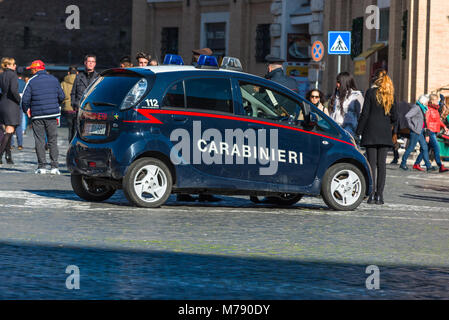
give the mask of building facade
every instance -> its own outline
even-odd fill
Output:
[[[47,64],[66,65],[74,64],[83,65],[83,56],[90,52],[97,56],[97,66],[105,68],[117,66],[121,56],[131,53],[131,34],[132,0],[104,0],[100,1],[80,0],[50,0],[38,2],[29,0],[0,0],[0,57],[14,57],[20,66],[28,65],[32,60],[41,59]],[[66,21],[70,14],[66,13],[67,7],[75,4],[79,9],[79,16],[80,20],[79,29],[67,29]]]
[[[343,30],[352,31],[352,56],[342,56],[342,71],[348,71],[354,74],[359,88],[364,91],[368,88],[370,79],[377,68],[382,67],[387,69],[395,85],[397,100],[402,101],[414,102],[423,93],[442,93],[449,96],[447,89],[449,82],[449,59],[447,59],[449,50],[449,2],[445,0],[326,0],[324,8],[323,30],[325,35],[330,30]],[[335,79],[337,72],[337,56],[325,56],[326,68],[323,75],[323,82],[322,87],[324,92],[331,93],[335,87]],[[372,27],[375,22],[376,15],[373,6],[379,9],[378,14],[379,29]],[[326,46],[330,45],[325,37],[324,41]]]
[[[273,0],[133,0],[132,57],[139,51],[146,51],[161,61],[167,52],[181,55],[186,64],[191,63],[192,50],[205,47],[211,48],[217,57],[230,56],[237,57],[241,60],[244,70],[253,74],[262,75],[266,74],[265,56],[270,53],[271,44],[270,29],[273,19],[270,9]]]

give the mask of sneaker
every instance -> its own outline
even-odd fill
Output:
[[[398,164],[398,160],[394,159],[389,163],[392,164]]]
[[[433,167],[427,168],[427,172],[432,172],[436,171],[436,168],[432,166]]]
[[[445,168],[444,165],[441,165],[439,169],[439,172],[442,173],[449,171],[449,169]]]
[[[43,168],[38,168],[35,172],[35,174],[43,175],[47,173],[47,170]]]
[[[400,167],[402,170],[407,171],[410,169],[406,166],[408,165],[402,164],[401,163]]]
[[[422,171],[420,172],[426,171],[418,164],[414,164],[413,166],[413,170]]]
[[[23,146],[18,146],[18,150],[21,150],[19,151],[23,150]]]
[[[55,175],[60,175],[60,172],[58,168],[53,168],[50,170],[50,174]]]

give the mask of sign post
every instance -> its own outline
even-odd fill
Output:
[[[338,75],[341,71],[341,55],[351,55],[351,32],[347,31],[328,31],[328,55],[338,55]]]

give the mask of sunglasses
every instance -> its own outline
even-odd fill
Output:
[[[320,96],[311,96],[311,98],[320,98]]]

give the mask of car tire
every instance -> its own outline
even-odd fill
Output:
[[[329,168],[325,174],[322,181],[321,193],[324,201],[329,208],[339,211],[353,211],[361,204],[365,197],[366,191],[366,187],[365,178],[361,171],[354,165],[347,163],[339,163]]]
[[[85,179],[84,175],[71,174],[71,184],[74,191],[79,197],[87,201],[100,202],[109,199],[115,192],[117,190],[110,186],[105,185],[103,186],[97,184],[93,185],[92,182],[94,178]]]
[[[157,158],[143,158],[132,163],[123,179],[123,190],[126,197],[130,203],[140,207],[154,208],[159,207],[167,201],[172,191],[172,176],[170,171],[166,164]]]
[[[301,200],[303,196],[302,194],[290,194],[286,193],[281,196],[270,196],[265,199],[269,203],[282,206],[291,206],[295,204]]]

